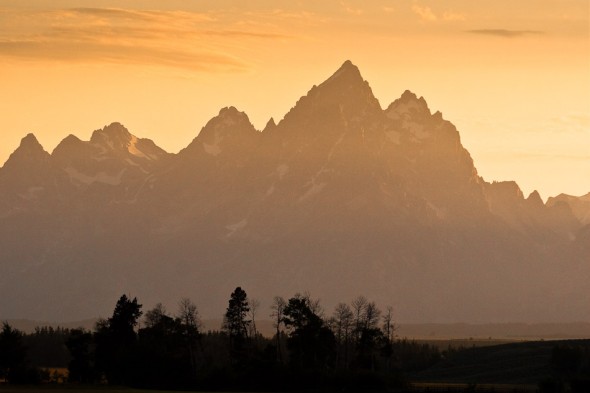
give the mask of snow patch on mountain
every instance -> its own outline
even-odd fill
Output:
[[[131,139],[129,143],[128,149],[129,153],[137,157],[149,159],[151,158],[149,157],[137,148],[137,144],[138,140],[136,136],[132,135],[131,134]]]
[[[32,186],[27,189],[26,193],[22,194],[19,194],[20,197],[27,200],[31,200],[38,199],[39,194],[46,188],[39,186]]]
[[[246,227],[248,222],[246,218],[236,223],[228,225],[225,227],[230,231],[226,236],[227,238],[231,237],[237,232]]]
[[[219,155],[221,152],[220,142],[224,139],[216,132],[214,141],[212,144],[208,144],[204,142],[203,143],[203,147],[206,153],[215,157]]]
[[[441,219],[445,219],[446,218],[448,214],[448,210],[446,208],[442,208],[436,205],[429,201],[426,201],[428,207],[432,210],[433,210],[437,217],[437,218]]]
[[[127,168],[122,169],[118,174],[114,175],[110,175],[104,172],[100,172],[93,176],[89,176],[80,172],[72,167],[68,167],[63,170],[69,175],[71,180],[73,180],[83,184],[89,185],[95,183],[101,183],[114,186],[120,185],[122,181],[122,177],[127,170]]]
[[[298,200],[299,203],[304,202],[308,200],[314,196],[318,194],[324,189],[327,184],[326,182],[316,183],[315,184],[315,180],[313,181],[308,183],[309,187],[305,192]]]
[[[282,180],[284,176],[288,173],[289,169],[289,166],[285,164],[282,164],[277,167],[277,173],[279,177],[279,180]]]

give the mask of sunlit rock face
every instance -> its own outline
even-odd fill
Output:
[[[362,294],[394,309],[401,321],[565,321],[590,319],[586,299],[590,293],[590,250],[588,246],[589,198],[560,195],[544,204],[538,192],[525,197],[515,182],[487,182],[479,176],[455,126],[439,112],[432,113],[425,99],[407,90],[384,110],[356,66],[347,60],[329,79],[314,87],[278,122],[271,119],[263,131],[256,130],[244,113],[233,107],[222,108],[185,149],[174,155],[163,151],[152,141],[134,136],[119,122],[95,131],[88,142],[69,135],[49,155],[30,134],[0,170],[0,318],[79,319],[107,314],[121,293],[131,293],[149,306],[160,301],[173,307],[179,298],[191,296],[205,316],[216,317],[224,310],[229,292],[239,285],[264,302],[276,295],[289,296],[296,292],[309,291],[328,307]]]

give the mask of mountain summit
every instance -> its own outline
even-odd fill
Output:
[[[298,123],[307,119],[313,119],[317,117],[322,117],[328,120],[339,118],[344,121],[380,112],[381,108],[368,83],[362,77],[358,68],[347,60],[335,73],[324,82],[310,90],[307,95],[301,98],[296,105],[284,118],[283,122],[293,121]]]
[[[23,138],[22,139],[20,145],[8,159],[4,166],[10,168],[11,166],[26,165],[33,165],[33,163],[41,163],[47,160],[49,154],[46,152],[38,141],[34,134],[30,133]]]
[[[0,318],[19,318],[73,320],[105,315],[122,292],[134,294],[146,304],[161,302],[172,305],[189,293],[199,304],[200,311],[209,318],[222,311],[229,291],[239,284],[263,301],[307,290],[321,298],[327,308],[361,294],[375,301],[394,306],[399,320],[424,322],[551,321],[590,320],[587,299],[590,295],[589,198],[560,195],[544,205],[537,192],[526,198],[515,182],[488,182],[480,177],[456,127],[439,112],[432,112],[424,98],[407,91],[383,110],[356,66],[347,60],[334,74],[308,91],[280,121],[270,120],[262,132],[256,130],[245,113],[232,106],[221,109],[179,154],[168,154],[149,139],[138,138],[118,122],[93,132],[89,142],[69,135],[48,155],[32,135],[28,135],[0,171]]]

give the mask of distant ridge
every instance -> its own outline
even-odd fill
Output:
[[[590,321],[590,234],[588,197],[557,196],[544,204],[537,192],[525,197],[515,181],[489,182],[481,177],[455,126],[439,112],[430,109],[425,99],[408,90],[390,105],[381,105],[355,65],[347,60],[334,74],[308,91],[280,121],[271,120],[262,132],[255,129],[245,113],[232,106],[222,108],[178,155],[167,153],[151,140],[140,138],[116,122],[93,132],[88,142],[68,135],[50,155],[30,133],[0,170],[0,315],[11,319],[81,320],[109,313],[122,292],[136,296],[147,309],[161,301],[172,310],[180,298],[190,296],[206,319],[216,318],[225,310],[229,293],[239,284],[262,303],[263,315],[274,295],[290,296],[304,290],[321,299],[327,315],[338,302],[347,302],[361,294],[383,306],[393,305],[397,320],[483,323],[488,321],[553,322]]]

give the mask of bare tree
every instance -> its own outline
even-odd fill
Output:
[[[393,341],[395,337],[395,333],[396,327],[393,321],[393,308],[389,305],[385,314],[383,317],[383,331],[386,339],[386,343],[382,350],[382,355],[386,357],[386,365],[388,370],[392,369],[391,368],[391,364],[393,352]]]
[[[271,305],[271,309],[272,311],[270,315],[273,319],[273,326],[276,330],[276,338],[277,358],[279,362],[283,361],[281,346],[281,331],[280,327],[283,322],[284,315],[284,311],[286,304],[286,302],[283,297],[279,296],[275,296]]]
[[[397,329],[393,321],[393,308],[390,306],[388,306],[385,314],[383,317],[383,330],[385,334],[386,338],[389,343],[392,343],[395,337],[395,332]]]
[[[249,326],[250,333],[250,337],[252,337],[255,341],[257,340],[257,336],[258,334],[255,321],[256,315],[260,305],[260,301],[257,299],[248,299],[248,302],[250,306],[249,315],[251,319],[251,322]]]
[[[377,329],[380,320],[381,312],[377,306],[375,302],[370,302],[365,305],[364,320],[362,324],[364,329]]]
[[[198,332],[201,326],[201,323],[198,312],[197,307],[189,298],[182,298],[179,303],[178,317],[183,325],[191,328]]]
[[[354,299],[351,304],[352,308],[355,325],[355,339],[357,343],[360,339],[360,335],[362,331],[362,326],[364,318],[365,308],[368,302],[366,298],[361,295]]]
[[[336,363],[342,363],[346,368],[348,365],[348,358],[350,342],[350,335],[354,326],[354,316],[350,307],[344,303],[338,304],[330,321],[340,349],[337,352],[337,356]]]
[[[191,363],[191,371],[196,374],[196,343],[199,337],[199,331],[201,324],[196,305],[188,298],[182,298],[179,303],[179,308],[177,317],[181,324],[183,335],[185,339]]]
[[[154,308],[146,312],[144,318],[144,323],[147,328],[152,328],[158,325],[162,321],[164,317],[168,317],[167,312],[165,308],[161,303],[157,303]]]

